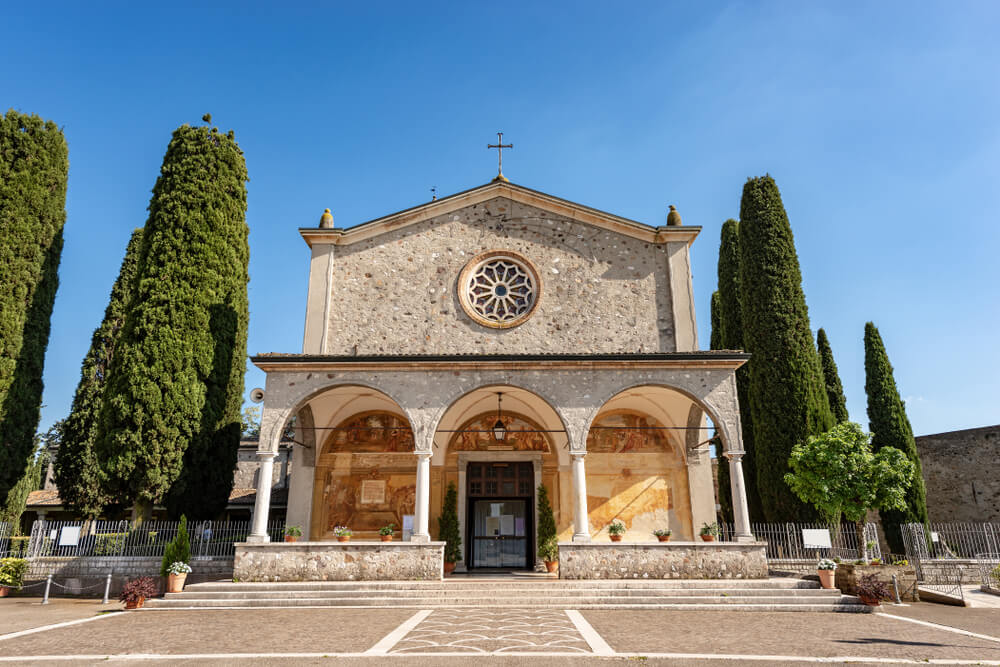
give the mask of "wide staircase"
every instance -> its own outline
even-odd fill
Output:
[[[786,578],[755,580],[598,580],[576,581],[523,577],[457,577],[442,581],[302,582],[258,583],[207,582],[186,586],[185,591],[146,601],[145,609],[227,608],[364,607],[383,607],[420,609],[461,608],[647,609],[842,612],[867,612],[872,610],[853,596],[842,595],[839,590],[824,590],[814,581]]]

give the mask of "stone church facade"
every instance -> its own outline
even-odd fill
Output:
[[[432,541],[448,485],[456,486],[464,553],[460,568],[534,566],[538,485],[546,486],[562,542],[607,541],[611,521],[625,523],[627,541],[655,541],[654,528],[670,528],[678,540],[695,540],[701,525],[716,520],[709,439],[717,433],[730,466],[739,538],[751,542],[742,483],[740,425],[733,373],[748,357],[733,351],[702,351],[698,349],[689,250],[701,228],[682,225],[677,215],[667,226],[650,226],[534,191],[499,177],[488,184],[346,229],[335,228],[328,213],[318,226],[298,230],[311,251],[303,352],[259,354],[251,359],[266,375],[259,451],[262,480],[267,480],[285,425],[294,418],[295,430],[286,523],[302,526],[305,540],[329,541],[336,526],[349,526],[356,539],[377,539],[377,530],[388,524],[406,528],[412,542]],[[252,540],[265,541],[270,487],[263,483],[257,491]]]

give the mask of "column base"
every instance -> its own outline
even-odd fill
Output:
[[[755,537],[751,534],[746,534],[744,535],[738,535],[734,536],[733,541],[739,543],[753,543],[757,541]]]
[[[426,543],[431,541],[430,535],[426,534],[411,534],[410,541],[417,543]]]
[[[251,533],[246,538],[246,543],[270,543],[270,538],[268,534],[259,535]]]
[[[591,536],[586,533],[575,533],[572,538],[571,542],[587,542],[587,543],[591,542]]]

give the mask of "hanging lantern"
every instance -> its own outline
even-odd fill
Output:
[[[501,410],[501,402],[502,392],[497,392],[498,400],[498,409],[497,420],[492,429],[494,440],[501,443],[505,438],[506,434],[506,428],[501,418],[502,415]]]

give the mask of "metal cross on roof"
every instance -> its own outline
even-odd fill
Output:
[[[502,180],[503,181],[509,181],[502,173],[502,150],[505,148],[513,149],[513,144],[503,144],[502,140],[503,132],[497,132],[498,138],[498,144],[488,144],[488,149],[492,149],[494,148],[498,149],[498,174],[494,181]]]

